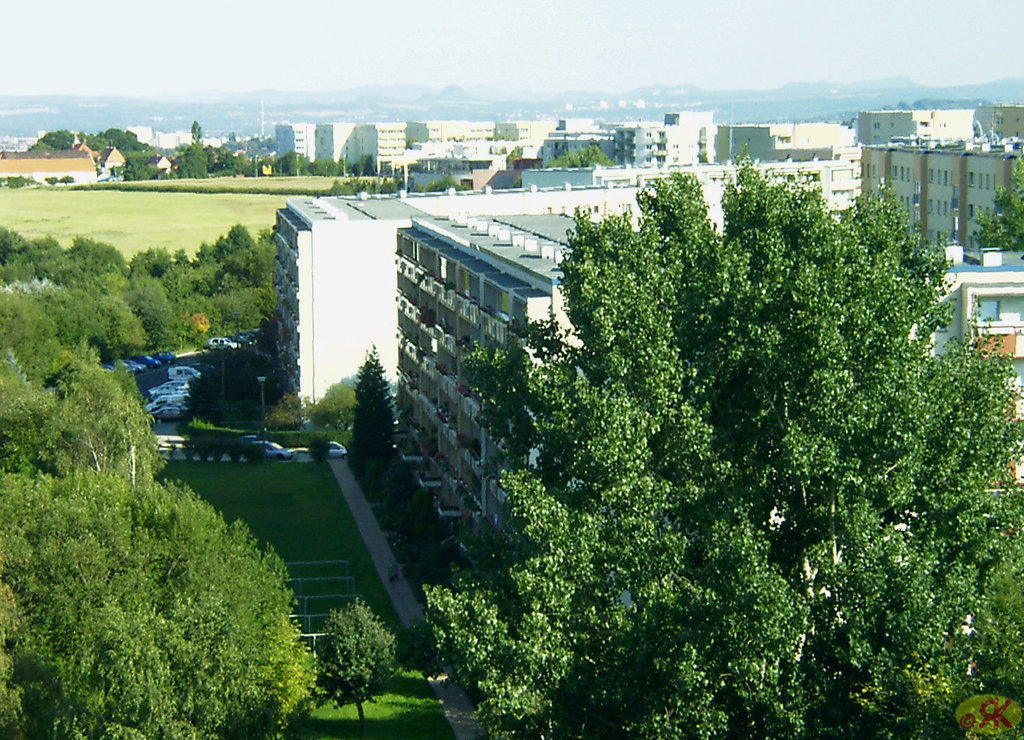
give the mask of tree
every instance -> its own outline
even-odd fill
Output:
[[[206,178],[209,173],[209,159],[207,153],[200,143],[193,143],[184,148],[181,152],[178,168],[178,173],[180,177],[197,179]]]
[[[13,595],[7,584],[0,580],[0,738],[18,738],[17,728],[21,723],[21,690],[12,680],[13,662],[9,646],[15,645],[19,630],[17,609]],[[0,561],[0,579],[2,579],[2,561]]]
[[[395,670],[395,637],[362,601],[358,600],[343,609],[332,611],[324,626],[326,637],[318,642],[317,660],[319,685],[329,699],[339,706],[356,703],[361,731],[365,729],[364,703],[373,700],[374,696],[384,692]]]
[[[2,579],[12,590],[20,618],[20,631],[13,652],[13,680],[22,697],[22,737],[275,737],[302,708],[313,685],[312,663],[288,617],[291,594],[284,584],[285,570],[277,556],[261,554],[243,525],[228,525],[214,509],[189,491],[155,484],[132,488],[120,477],[79,471],[65,478],[0,474],[0,551],[7,553]]]
[[[347,429],[353,421],[356,398],[354,387],[344,382],[332,384],[320,399],[309,407],[308,414],[311,421],[317,426],[336,429]]]
[[[367,353],[365,361],[358,371],[355,393],[355,403],[352,438],[348,458],[356,474],[361,476],[368,472],[372,463],[388,464],[395,455],[392,440],[394,420],[390,387],[375,347]]]
[[[979,228],[976,233],[979,241],[983,247],[995,247],[1005,251],[1019,251],[1024,249],[1024,167],[1019,161],[1014,171],[1010,188],[997,187],[994,200],[995,208],[993,212],[983,211],[978,218]]]
[[[48,132],[38,139],[28,150],[32,151],[61,150],[70,150],[75,142],[75,135],[66,129]]]
[[[594,144],[575,152],[568,152],[554,159],[547,163],[547,167],[591,167],[596,165],[609,166],[613,166],[614,162],[602,151],[598,145]]]
[[[275,737],[305,707],[313,682],[311,661],[288,618],[292,599],[281,559],[261,552],[243,525],[227,525],[221,515],[189,491],[153,480],[158,464],[155,439],[129,375],[102,371],[91,357],[75,358],[50,389],[23,377],[11,362],[0,366],[0,549],[4,556],[0,577],[0,734],[15,720],[14,737]]]
[[[1006,664],[991,668],[986,657],[1013,654],[1012,634],[992,618],[999,594],[992,585],[1020,573],[1023,508],[1019,488],[1006,484],[1009,462],[1021,454],[1020,432],[1011,420],[1013,372],[1006,361],[969,342],[933,357],[930,334],[949,319],[940,302],[945,265],[941,251],[910,236],[898,203],[866,197],[840,216],[828,212],[821,194],[792,183],[774,183],[747,167],[723,197],[724,229],[713,227],[696,178],[676,176],[640,196],[639,230],[626,217],[578,218],[562,281],[571,331],[549,324],[526,327],[522,346],[478,351],[473,374],[488,430],[504,447],[508,469],[501,477],[514,518],[507,533],[469,545],[473,568],[459,575],[452,589],[428,589],[431,622],[458,681],[482,695],[480,714],[493,734],[504,736],[671,737],[951,737],[963,735],[950,716],[960,700],[975,693],[1024,688]]]
[[[193,121],[191,128],[191,132],[192,140],[193,145],[202,145],[202,129],[198,121]]]

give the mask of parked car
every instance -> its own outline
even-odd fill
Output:
[[[283,447],[275,442],[267,441],[261,441],[260,443],[263,449],[264,457],[281,460],[291,460],[294,456],[294,452],[290,449]]]
[[[183,406],[187,404],[188,400],[188,394],[180,394],[174,394],[162,395],[151,401],[146,406],[146,411],[152,414],[163,408],[171,406]]]
[[[237,349],[240,345],[233,340],[227,337],[211,337],[207,343],[207,348],[216,350],[219,349]]]
[[[345,459],[347,456],[347,451],[345,447],[336,441],[330,441],[328,448],[328,457]]]
[[[174,393],[183,393],[187,394],[189,391],[189,381],[171,380],[149,389],[147,392],[151,399],[164,395],[168,395]]]
[[[170,351],[161,351],[153,354],[152,357],[160,362],[165,365],[173,362],[176,358],[176,354]]]
[[[125,360],[118,360],[114,363],[116,368],[123,368],[132,373],[136,374],[149,368],[146,366],[126,358]]]
[[[201,372],[197,369],[191,366],[185,365],[179,365],[168,368],[168,375],[169,379],[186,380],[201,377]]]
[[[179,404],[171,404],[159,408],[152,412],[152,416],[159,421],[176,420],[184,418],[188,413],[187,406]]]
[[[140,354],[129,356],[128,359],[134,362],[144,366],[147,368],[157,368],[161,367],[161,362],[150,355]]]

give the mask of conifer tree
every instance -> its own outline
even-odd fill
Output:
[[[349,459],[355,473],[361,476],[367,473],[373,464],[384,465],[389,464],[395,454],[392,440],[394,421],[391,390],[375,347],[372,347],[358,373],[355,394],[355,404],[352,439],[349,452]]]

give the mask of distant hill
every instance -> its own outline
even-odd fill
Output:
[[[508,93],[486,87],[437,89],[415,85],[375,85],[320,92],[263,90],[243,93],[226,93],[210,90],[162,98],[40,96],[0,96],[0,136],[32,136],[41,130],[66,129],[91,131],[145,124],[159,130],[188,130],[193,120],[198,120],[207,134],[248,136],[260,133],[260,108],[263,104],[264,135],[273,135],[273,124],[286,121],[305,122],[448,119],[498,120],[591,117],[606,120],[661,120],[665,111],[712,110],[718,122],[766,122],[776,120],[850,120],[863,109],[902,107],[972,107],[980,103],[1024,101],[1024,79],[1008,79],[969,85],[931,87],[919,85],[906,78],[899,77],[851,83],[809,82],[790,83],[773,90],[706,90],[695,84],[651,85],[618,92],[583,90],[533,96],[520,92]]]

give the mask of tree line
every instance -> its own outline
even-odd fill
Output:
[[[214,242],[202,245],[192,258],[181,250],[174,254],[160,248],[139,252],[128,262],[115,247],[80,236],[66,250],[53,238],[28,239],[0,227],[0,347],[13,354],[25,372],[34,378],[49,378],[62,366],[71,350],[83,343],[94,348],[104,363],[143,350],[175,348],[201,342],[208,332],[229,333],[258,326],[272,317],[276,300],[273,285],[275,248],[269,230],[255,238],[238,224]]]

